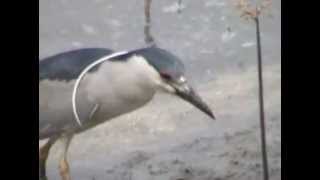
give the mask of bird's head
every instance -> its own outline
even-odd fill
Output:
[[[185,75],[185,69],[184,65],[180,59],[171,53],[163,49],[155,47],[151,47],[143,49],[134,52],[144,57],[148,62],[158,73],[160,78],[159,88],[164,91],[171,94],[175,95],[190,103],[209,116],[213,119],[215,119],[214,115],[209,107],[202,99],[189,83]]]

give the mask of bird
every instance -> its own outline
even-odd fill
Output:
[[[156,93],[162,92],[176,96],[188,102],[213,119],[216,119],[212,111],[190,84],[186,77],[186,69],[183,62],[175,55],[167,50],[154,46],[150,46],[132,50],[103,62],[88,71],[78,88],[77,99],[77,106],[81,125],[78,124],[73,113],[72,104],[72,94],[75,83],[82,71],[91,64],[102,58],[114,53],[113,50],[105,48],[87,48],[72,50],[54,55],[43,59],[39,61],[39,140],[47,140],[39,149],[39,179],[43,180],[47,179],[46,172],[46,162],[50,153],[50,149],[57,141],[61,142],[62,151],[59,155],[59,171],[62,180],[71,180],[69,164],[67,154],[70,144],[74,136],[108,121],[115,119],[120,116],[141,108],[151,101]]]

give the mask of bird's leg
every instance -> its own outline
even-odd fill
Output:
[[[46,163],[49,153],[50,149],[55,142],[56,142],[57,138],[58,137],[53,137],[49,139],[47,143],[42,146],[39,150],[39,179],[41,180],[45,180],[47,179],[46,174]]]
[[[60,174],[62,178],[62,180],[71,180],[69,169],[69,165],[67,159],[67,154],[70,143],[72,139],[73,135],[65,135],[60,138],[60,139],[62,143],[63,149],[63,151],[60,158],[59,165]]]

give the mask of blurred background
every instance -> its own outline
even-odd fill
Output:
[[[137,111],[118,118],[75,137],[69,151],[72,178],[78,180],[180,180],[210,180],[226,179],[235,180],[253,180],[262,179],[258,100],[258,89],[255,28],[254,23],[240,18],[240,13],[231,0],[185,0],[179,5],[177,0],[152,0],[152,34],[158,46],[168,50],[177,55],[186,65],[189,78],[199,92],[212,108],[218,120],[214,122],[192,106],[174,97],[160,94],[147,106]],[[115,50],[124,50],[144,47],[144,0],[119,0],[115,1],[101,0],[40,0],[39,5],[39,59],[68,50],[89,47],[103,47]],[[281,180],[281,0],[274,0],[267,14],[261,17],[261,31],[264,73],[265,106],[270,179]],[[59,179],[56,152],[58,144],[52,149],[48,162],[48,179]]]

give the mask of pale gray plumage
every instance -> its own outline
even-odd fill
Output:
[[[183,63],[175,56],[168,51],[155,47],[149,47],[136,50],[103,63],[91,71],[84,77],[78,90],[77,99],[77,107],[82,126],[77,125],[72,109],[72,91],[77,77],[86,66],[104,56],[109,55],[113,51],[106,49],[81,49],[60,54],[43,60],[39,62],[39,139],[59,139],[58,136],[66,136],[71,138],[74,134],[81,132],[113,118],[128,113],[141,107],[151,100],[157,91],[163,91],[174,94],[193,104],[201,110],[213,118],[215,118],[209,108],[193,90],[188,84],[184,75],[185,71]],[[46,171],[43,165],[42,171]],[[40,175],[45,177],[44,172]],[[69,143],[64,146],[68,147]]]

